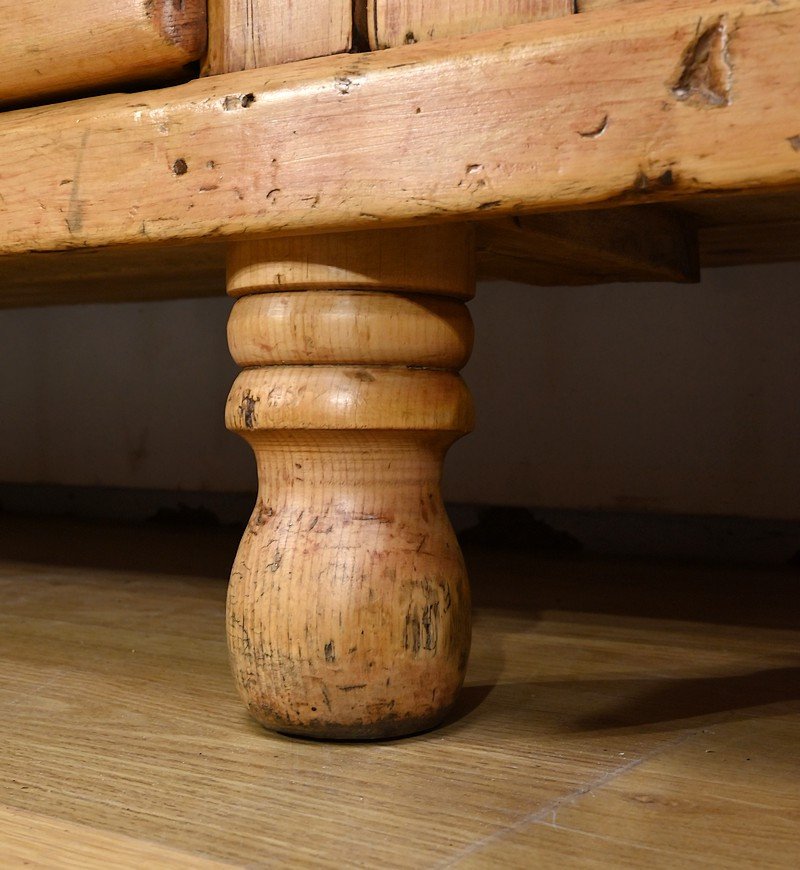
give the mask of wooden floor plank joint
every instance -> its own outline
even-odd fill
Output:
[[[69,567],[69,547],[52,549],[66,564],[42,564],[41,523],[0,516],[0,857],[0,864],[19,857],[58,866],[105,867],[164,863],[172,866],[405,867],[655,866],[795,867],[800,823],[800,711],[796,572],[551,557],[475,549],[466,552],[476,599],[474,643],[465,696],[444,728],[411,739],[364,745],[301,741],[265,732],[247,718],[231,684],[224,638],[225,569],[239,532],[217,536],[197,565],[207,576],[189,576],[188,537],[140,528],[111,536],[104,527],[64,527],[64,539],[80,545],[80,567]],[[148,555],[135,571],[125,567],[124,551]]]

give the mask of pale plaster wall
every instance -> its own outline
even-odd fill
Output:
[[[531,288],[502,283],[482,285],[472,307],[477,329],[476,353],[464,373],[477,399],[478,430],[452,449],[445,477],[445,496],[459,502],[728,514],[800,518],[800,264],[707,271],[702,285],[615,285],[587,288]],[[225,322],[230,302],[223,297],[201,300],[0,311],[0,481],[226,491],[253,488],[254,468],[248,448],[222,426],[223,401],[236,372],[225,347]]]

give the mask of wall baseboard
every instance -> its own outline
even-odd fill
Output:
[[[539,554],[580,553],[741,564],[800,564],[800,522],[726,517],[691,516],[644,513],[565,510],[452,504],[447,504],[451,520],[464,545],[523,550]],[[255,500],[255,493],[237,493],[0,483],[0,511],[18,515],[69,518],[176,526],[238,527],[246,523]]]

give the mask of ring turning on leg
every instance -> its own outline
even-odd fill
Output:
[[[228,327],[232,355],[244,369],[233,386],[225,413],[228,427],[244,436],[256,453],[260,493],[232,570],[227,609],[229,648],[237,687],[254,717],[269,728],[288,733],[327,738],[385,738],[416,732],[437,725],[452,706],[464,678],[470,639],[469,588],[462,557],[440,495],[440,478],[445,451],[472,427],[472,400],[458,372],[468,358],[472,340],[471,322],[464,302],[474,289],[472,236],[469,227],[450,226],[240,243],[232,248],[229,261],[229,292],[238,297]]]

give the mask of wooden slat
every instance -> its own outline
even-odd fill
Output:
[[[568,15],[574,11],[574,0],[360,0],[354,6],[360,11],[359,30],[366,34],[370,49],[382,49],[440,38],[456,36]]]
[[[617,281],[659,281],[682,282],[699,280],[699,266],[695,231],[681,215],[656,207],[638,207],[600,211],[567,213],[508,218],[482,224],[478,239],[478,253],[481,273],[487,277],[502,278],[542,286],[596,284]]]
[[[709,266],[725,266],[729,265],[795,261],[800,260],[800,220],[704,227],[700,231],[699,235],[703,264]]]
[[[687,212],[698,227],[701,262],[703,266],[725,266],[800,260],[800,190],[774,194],[728,195],[696,198],[683,204],[682,208]]]
[[[720,195],[694,197],[682,203],[681,207],[692,215],[700,226],[725,226],[773,222],[790,222],[800,219],[800,189],[772,192],[767,191],[761,192],[756,191],[743,195],[739,192]]]
[[[182,245],[129,246],[45,253],[19,254],[0,258],[0,308],[40,305],[134,301],[223,295],[225,291],[225,245],[219,242]]]
[[[630,6],[636,3],[643,2],[645,0],[576,0],[576,11],[580,13],[587,12],[594,12],[617,6]]]
[[[208,0],[209,28],[208,51],[203,71],[205,75],[217,75],[222,73],[269,66],[281,63],[344,52],[351,48],[353,27],[352,0],[258,0]]]
[[[697,232],[700,266],[710,267],[800,260],[800,222],[791,218],[800,212],[798,197],[748,197],[687,200],[679,212],[651,206],[569,212],[480,222],[477,227],[479,280],[500,278],[542,286],[608,283],[614,281],[691,281],[697,278]],[[145,300],[219,295],[225,291],[225,245],[217,241],[177,245],[129,246],[0,257],[0,307]]]
[[[720,0],[701,3],[641,3],[636,17],[614,10],[361,55],[319,59],[204,79],[161,92],[102,98],[0,116],[0,253],[224,236],[304,233],[589,206],[679,199],[703,192],[800,186],[800,154],[792,143],[799,132],[795,96],[800,90],[800,0]],[[715,34],[709,56],[734,72],[727,106],[704,97],[685,76],[698,75],[697,31],[699,19]]]
[[[20,104],[42,99],[101,89],[114,85],[176,76],[186,64],[199,58],[204,50],[206,37],[205,0],[57,0],[29,0],[23,4],[15,0],[0,0],[0,56],[3,60],[3,73],[0,79],[0,105]]]

